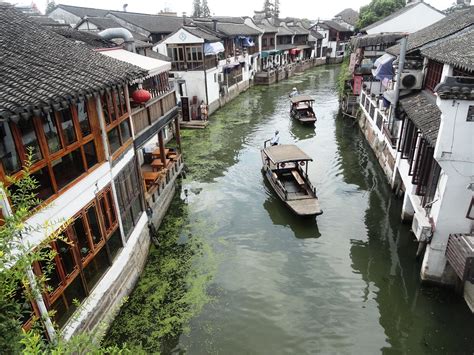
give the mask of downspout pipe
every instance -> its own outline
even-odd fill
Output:
[[[125,41],[125,49],[131,52],[135,52],[135,42],[134,38],[132,34],[128,29],[122,28],[108,28],[98,33],[99,36],[104,39],[109,40],[117,38],[121,38]]]
[[[407,44],[407,34],[401,38],[400,45],[400,51],[398,69],[395,82],[394,93],[394,102],[390,113],[389,122],[389,127],[392,134],[394,124],[395,116],[395,111],[398,104],[400,89],[401,74],[402,74],[404,68],[406,52]]]

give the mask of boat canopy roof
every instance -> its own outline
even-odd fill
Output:
[[[296,103],[306,101],[314,101],[314,100],[311,96],[307,95],[300,95],[292,97],[291,96],[291,101],[292,103]]]
[[[295,145],[278,145],[274,146],[271,146],[264,149],[264,152],[273,163],[276,164],[298,161],[312,161],[313,159]]]

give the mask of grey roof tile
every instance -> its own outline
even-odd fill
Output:
[[[415,94],[404,97],[400,99],[400,105],[412,121],[423,134],[430,144],[434,147],[436,144],[441,118],[441,112],[436,104],[434,95],[431,94],[424,91],[422,91]]]
[[[346,8],[337,14],[336,17],[340,17],[343,21],[349,24],[354,26],[356,25],[359,18],[359,13],[351,8]]]
[[[448,38],[427,48],[421,50],[422,55],[439,62],[453,65],[465,70],[474,71],[474,29],[470,30]]]
[[[86,46],[78,44],[36,23],[9,5],[0,4],[0,63],[0,115],[5,117],[18,114],[30,114],[31,110],[96,92],[103,89],[125,83],[146,75],[146,71],[138,67],[107,57],[95,52]]]
[[[181,17],[162,15],[157,15],[138,13],[124,12],[114,11],[110,11],[109,13],[129,23],[139,27],[151,33],[160,33],[169,34],[174,32],[180,28],[183,24],[183,18]]]
[[[58,4],[57,7],[69,12],[81,18],[86,17],[84,16],[104,17],[110,10],[101,9],[84,7],[75,6],[62,4]]]
[[[463,10],[455,12],[427,27],[409,35],[407,41],[407,52],[416,50],[429,43],[451,35],[474,24],[474,6],[469,9]],[[400,45],[398,44],[387,49],[387,52],[394,55],[398,55],[400,51]]]

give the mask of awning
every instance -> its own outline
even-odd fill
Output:
[[[122,49],[113,49],[109,50],[103,50],[98,52],[104,55],[118,60],[132,64],[137,66],[148,71],[148,75],[147,78],[154,76],[165,71],[171,70],[171,63],[148,57],[141,55]]]
[[[239,36],[238,38],[240,41],[242,45],[242,47],[251,47],[255,46],[255,44],[252,38],[247,36]]]
[[[396,57],[387,53],[377,59],[374,64],[375,69],[372,69],[372,74],[375,78],[379,80],[388,79],[388,80],[392,79],[393,75],[393,67],[392,62],[393,62],[395,58]]]
[[[264,149],[264,153],[269,157],[272,162],[276,164],[297,161],[312,161],[313,159],[295,145],[277,145],[275,146],[268,147]]]
[[[217,55],[217,54],[225,51],[223,44],[220,42],[213,42],[211,43],[204,43],[204,54],[207,55]]]

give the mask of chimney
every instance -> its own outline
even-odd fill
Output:
[[[217,31],[217,22],[219,22],[215,19],[212,19],[213,25],[213,30],[216,31]]]
[[[126,4],[123,4],[123,11],[126,12],[127,12],[127,10],[128,4],[124,3]]]
[[[186,12],[182,12],[183,21],[183,25],[186,25]]]

